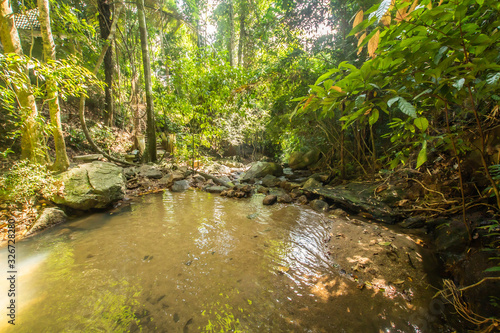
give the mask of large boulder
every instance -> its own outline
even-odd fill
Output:
[[[256,178],[261,178],[267,175],[271,175],[279,177],[283,175],[283,170],[282,166],[276,163],[272,162],[264,162],[260,161],[255,163],[241,176],[240,181],[247,181]]]
[[[112,203],[123,198],[125,194],[125,185],[126,181],[121,168],[113,164],[105,162],[95,161],[94,162],[80,165],[59,175],[58,179],[63,182],[64,186],[63,193],[58,193],[52,197],[52,201],[58,204],[81,210],[88,210],[96,208],[104,208],[108,206]]]
[[[305,153],[297,152],[295,152],[291,153],[289,160],[289,165],[292,170],[297,170],[304,169],[318,162],[320,157],[320,151],[316,149],[314,149]]]

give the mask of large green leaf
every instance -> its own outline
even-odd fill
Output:
[[[387,103],[388,107],[391,107],[394,103],[398,101],[400,97],[399,96],[397,97],[391,98]]]
[[[369,123],[370,125],[374,125],[377,121],[379,118],[379,113],[378,109],[373,109],[371,113],[369,119]]]
[[[423,117],[419,117],[414,120],[414,124],[421,132],[425,132],[428,127],[429,123],[427,119]]]
[[[407,115],[413,118],[417,118],[415,107],[407,101],[402,97],[399,97],[399,107],[402,112]]]
[[[419,153],[417,159],[417,165],[416,167],[418,168],[424,163],[427,161],[427,141],[424,141],[423,145],[422,143],[422,148]]]

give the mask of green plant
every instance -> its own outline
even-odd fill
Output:
[[[57,192],[59,189],[57,183],[45,166],[31,163],[25,160],[22,160],[14,163],[10,170],[0,176],[0,198],[7,201],[24,201],[34,197],[41,197],[46,198]]]

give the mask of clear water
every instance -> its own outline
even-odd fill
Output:
[[[261,206],[262,197],[240,200],[224,198],[201,192],[189,191],[184,193],[169,193],[146,196],[130,207],[116,214],[100,213],[59,226],[17,244],[19,270],[16,326],[12,328],[3,317],[0,327],[5,332],[214,332],[242,331],[247,332],[425,332],[427,323],[416,319],[415,313],[425,313],[433,291],[416,290],[411,306],[370,290],[358,290],[357,284],[339,272],[328,258],[327,243],[331,221],[308,208],[290,205]],[[7,258],[6,250],[2,249],[0,258]],[[1,298],[1,304],[8,304],[7,299]]]

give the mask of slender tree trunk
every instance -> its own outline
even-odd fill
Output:
[[[41,138],[37,123],[38,112],[34,97],[30,89],[31,85],[29,78],[25,85],[21,87],[14,87],[19,103],[23,122],[21,126],[21,158],[25,158],[35,162],[44,162],[44,158],[45,154],[42,148],[41,142]],[[0,37],[3,47],[4,53],[14,53],[23,57],[23,52],[17,28],[15,27],[12,9],[8,0],[0,0]],[[19,71],[19,68],[13,68],[12,71]]]
[[[228,48],[229,62],[231,67],[234,67],[234,55],[235,39],[234,18],[234,13],[233,0],[229,0],[229,6],[230,34],[230,38]]]
[[[146,134],[147,138],[146,147],[146,151],[144,155],[144,160],[147,162],[155,162],[157,158],[156,153],[156,136],[154,112],[154,108],[152,95],[151,74],[151,70],[148,45],[148,40],[144,9],[144,0],[136,0],[138,11],[139,26],[141,41],[142,56],[143,60],[144,74],[146,94],[146,107],[147,123]]]
[[[55,145],[55,161],[52,167],[53,170],[60,171],[65,171],[69,166],[69,160],[66,152],[66,148],[61,124],[60,109],[57,86],[53,79],[47,79],[46,86],[49,109],[51,122],[53,129],[53,134]],[[43,48],[45,60],[47,62],[56,60],[56,51],[50,24],[50,17],[49,0],[38,0],[39,18],[43,42]]]
[[[238,65],[243,67],[244,63],[244,47],[246,39],[245,25],[246,13],[246,4],[243,0],[240,4],[240,11],[239,15],[240,27],[239,41],[238,50]]]
[[[105,90],[105,123],[108,127],[113,125],[114,107],[113,93],[114,67],[113,48],[109,47],[105,55],[104,59],[105,81],[106,85]],[[107,40],[110,33],[110,28],[112,23],[111,16],[111,6],[109,0],[99,0],[98,3],[100,33],[103,40]]]

